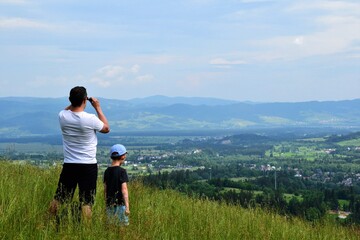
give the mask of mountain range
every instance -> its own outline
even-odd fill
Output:
[[[103,110],[108,119],[112,132],[179,130],[217,130],[283,127],[327,127],[360,129],[360,99],[337,101],[319,101],[278,103],[280,102],[268,103],[240,102],[236,101],[212,98],[195,98],[179,97],[151,96],[151,97],[126,100],[99,98]],[[0,136],[7,137],[17,137],[35,135],[48,135],[60,133],[57,116],[59,111],[69,105],[67,97],[59,98],[8,97],[2,97],[0,101],[0,108],[2,113],[0,117]],[[86,111],[94,113],[93,108],[88,104]]]

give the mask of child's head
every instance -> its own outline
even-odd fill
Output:
[[[110,150],[110,156],[113,161],[118,161],[125,160],[127,152],[125,147],[123,145],[119,144],[116,144],[112,146]]]

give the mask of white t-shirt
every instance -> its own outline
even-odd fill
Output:
[[[69,110],[62,110],[59,114],[59,121],[62,132],[63,140],[64,163],[77,163],[90,164],[97,163],[96,157],[97,145],[97,140],[96,131],[99,131],[103,128],[104,124],[95,114],[90,114],[86,112],[73,112]]]

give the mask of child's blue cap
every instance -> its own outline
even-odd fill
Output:
[[[116,144],[112,146],[110,150],[110,156],[113,157],[119,157],[127,153],[126,148],[122,145],[120,144]]]

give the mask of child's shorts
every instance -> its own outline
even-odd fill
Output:
[[[110,223],[114,223],[115,224],[128,226],[129,224],[129,218],[125,213],[126,207],[123,205],[118,205],[109,207],[106,208],[107,214],[107,216]]]

